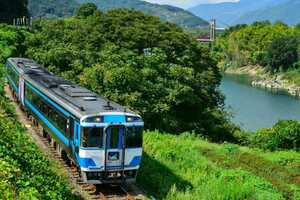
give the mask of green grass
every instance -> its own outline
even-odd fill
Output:
[[[66,180],[66,175],[63,175],[61,169],[52,161],[47,158],[40,150],[20,123],[16,120],[15,109],[9,102],[10,101],[6,98],[2,96],[0,98],[0,199],[61,199],[80,199],[78,195],[74,194],[69,184]]]
[[[154,196],[160,199],[181,199],[210,200],[265,199],[300,199],[300,170],[299,165],[300,153],[294,152],[265,152],[261,150],[248,148],[230,144],[216,144],[210,143],[197,137],[186,134],[177,136],[155,132],[145,132],[144,145],[145,151],[142,163],[142,167],[138,179],[138,183],[147,191]]]

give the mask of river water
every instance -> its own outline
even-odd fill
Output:
[[[245,76],[225,75],[221,85],[221,89],[226,97],[225,102],[228,110],[233,113],[233,122],[239,125],[246,130],[254,131],[261,128],[268,128],[275,124],[278,120],[283,119],[287,119],[300,120],[300,100],[282,93],[275,93],[273,92],[251,87],[249,78]]]

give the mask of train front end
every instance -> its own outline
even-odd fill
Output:
[[[80,147],[77,151],[78,153],[76,158],[80,167],[82,178],[86,183],[95,184],[111,183],[134,182],[136,178],[138,170],[140,166],[142,155],[143,130],[144,124],[140,116],[130,113],[115,113],[105,113],[101,115],[90,116],[86,116],[81,119],[80,126]]]

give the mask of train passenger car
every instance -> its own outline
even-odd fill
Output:
[[[9,58],[6,63],[7,77],[9,85],[18,101],[27,113],[33,116],[36,121],[43,127],[43,135],[49,138],[61,156],[71,161],[79,170],[84,182],[94,184],[128,182],[134,181],[136,177],[140,164],[142,155],[142,134],[144,124],[140,116],[117,104],[97,95],[85,88],[81,87],[53,74],[32,60],[23,58]]]

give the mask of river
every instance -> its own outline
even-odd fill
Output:
[[[261,89],[251,87],[249,78],[245,76],[225,75],[221,85],[221,89],[226,97],[225,102],[228,110],[233,113],[233,122],[239,125],[246,130],[254,131],[261,128],[268,128],[275,124],[278,120],[283,119],[287,119],[300,120],[300,100],[282,93],[275,93]]]

